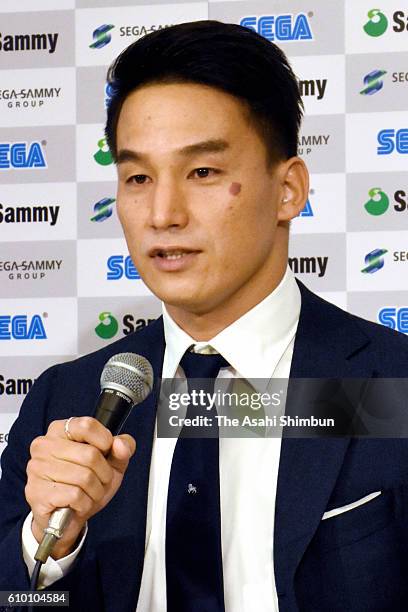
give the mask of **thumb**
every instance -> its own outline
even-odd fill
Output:
[[[125,449],[129,456],[129,459],[135,453],[136,447],[136,442],[134,438],[130,435],[128,434],[121,434],[116,436],[113,438],[120,441],[120,446],[124,449]]]
[[[117,469],[122,472],[126,469],[129,461],[135,452],[136,448],[136,442],[134,438],[128,434],[122,434],[114,437],[110,453],[109,462],[113,468]]]

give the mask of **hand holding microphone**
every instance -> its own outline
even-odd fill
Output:
[[[59,558],[68,554],[74,545],[87,520],[105,506],[115,494],[121,483],[131,457],[135,453],[136,444],[133,438],[126,434],[115,437],[93,417],[77,417],[71,421],[70,430],[72,441],[67,439],[64,432],[65,420],[55,421],[50,424],[46,436],[35,439],[31,446],[31,459],[27,466],[27,475],[26,498],[32,509],[33,515],[32,532],[39,543],[42,539],[52,513],[57,508],[71,507],[74,512],[62,538],[54,545],[53,558]]]
[[[136,449],[136,441],[128,434],[117,435],[134,404],[142,402],[151,391],[153,384],[152,368],[146,358],[130,353],[113,356],[105,366],[101,379],[102,392],[98,400],[94,417],[75,417],[69,422],[68,438],[65,429],[66,419],[52,422],[46,434],[33,440],[30,448],[31,458],[27,466],[26,498],[33,511],[32,532],[41,544],[35,558],[45,562],[50,553],[55,558],[60,558],[71,552],[87,520],[107,505],[119,488],[130,460]],[[63,533],[59,540],[51,533]],[[49,530],[49,523],[58,529]],[[44,538],[44,529],[49,531]]]

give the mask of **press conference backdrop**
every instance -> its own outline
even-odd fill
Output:
[[[408,6],[401,0],[263,0],[195,1],[75,0],[0,0],[0,22],[0,453],[23,399],[36,377],[48,366],[94,350],[143,326],[160,314],[159,301],[146,289],[129,257],[116,214],[115,169],[103,135],[105,113],[111,94],[105,82],[106,68],[123,48],[151,31],[177,23],[209,18],[242,24],[281,46],[289,57],[299,80],[306,113],[298,148],[312,175],[308,203],[292,226],[289,262],[297,276],[310,288],[341,307],[408,334],[408,175],[408,116],[406,112],[408,87]]]

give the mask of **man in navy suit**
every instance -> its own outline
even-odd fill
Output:
[[[214,22],[178,25],[152,34],[128,47],[108,74],[115,92],[108,112],[107,138],[118,169],[118,212],[133,260],[146,284],[163,302],[163,316],[145,329],[81,359],[51,368],[40,377],[24,403],[3,454],[0,487],[0,589],[25,589],[29,586],[35,548],[54,508],[71,506],[75,515],[40,576],[40,584],[50,590],[70,590],[71,610],[202,612],[395,611],[408,609],[407,514],[408,444],[402,439],[353,439],[349,436],[312,439],[219,439],[219,476],[222,600],[186,597],[177,609],[169,601],[169,569],[166,565],[166,506],[176,441],[157,438],[155,430],[158,387],[126,420],[126,433],[114,437],[92,417],[101,369],[112,354],[130,351],[146,356],[157,378],[186,377],[182,361],[186,353],[221,354],[226,361],[218,376],[229,379],[266,380],[276,378],[341,378],[404,377],[407,370],[408,354],[405,337],[346,313],[316,296],[295,280],[287,266],[289,223],[304,207],[308,193],[308,172],[296,149],[302,109],[297,82],[281,50],[248,29]],[[194,498],[200,504],[200,490]]]

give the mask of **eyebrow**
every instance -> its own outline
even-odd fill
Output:
[[[208,139],[210,140],[203,141],[186,146],[176,151],[176,153],[183,157],[191,157],[198,154],[205,153],[215,153],[222,152],[228,149],[230,145],[228,142],[222,139]],[[118,152],[117,159],[117,164],[128,162],[138,162],[146,160],[148,157],[147,155],[130,149],[123,149]]]

